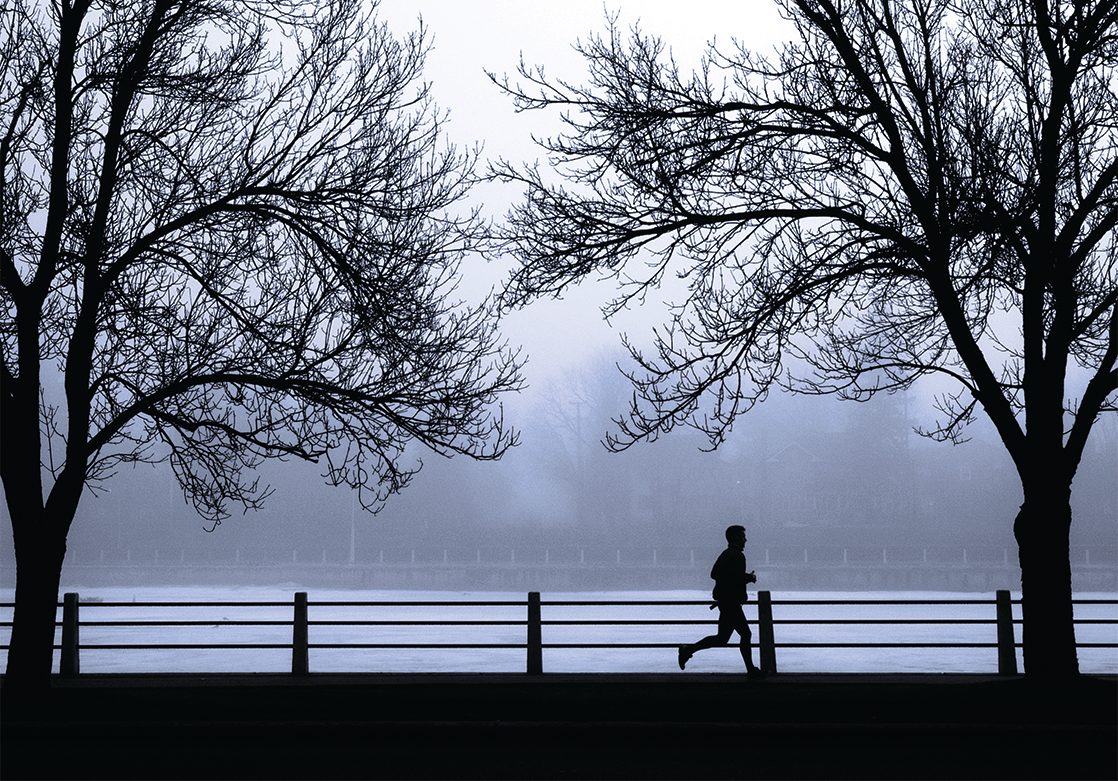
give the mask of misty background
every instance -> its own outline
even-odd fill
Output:
[[[598,307],[613,293],[610,285],[585,284],[563,301],[541,301],[506,317],[502,329],[511,344],[524,346],[526,390],[505,404],[506,419],[521,432],[521,444],[496,464],[444,459],[416,448],[411,455],[425,464],[408,489],[390,499],[377,517],[363,512],[349,491],[324,485],[317,464],[266,462],[259,474],[275,489],[263,511],[230,517],[213,530],[192,512],[166,466],[122,469],[99,497],[86,494],[69,537],[69,563],[151,561],[155,553],[184,561],[301,560],[368,561],[390,548],[560,547],[718,550],[726,524],[743,523],[749,528],[749,551],[780,546],[986,545],[1013,548],[1012,523],[1022,495],[1009,457],[984,418],[970,427],[971,441],[960,446],[930,442],[912,430],[933,425],[932,387],[863,404],[776,394],[741,419],[717,452],[704,452],[705,437],[685,429],[614,455],[599,443],[631,393],[616,364],[628,365],[619,337],[626,332],[639,344],[662,315],[662,302],[653,301],[605,324]],[[603,26],[605,12],[666,38],[682,68],[694,66],[708,40],[737,38],[754,48],[770,47],[788,32],[769,2],[570,2],[559,4],[385,0],[379,14],[399,36],[423,23],[434,41],[425,71],[439,106],[448,112],[447,135],[459,145],[481,144],[487,159],[531,160],[539,156],[530,136],[548,134],[539,117],[518,115],[485,73],[512,73],[519,59],[546,65],[549,72],[578,83],[582,70],[570,44]],[[1112,415],[1096,424],[1073,489],[1072,545],[1118,545],[1118,423]],[[464,293],[498,287],[512,260],[474,258],[465,264]],[[499,219],[517,193],[489,184],[476,191],[489,218]],[[0,567],[15,568],[7,509],[0,527]]]
[[[374,517],[363,512],[349,491],[324,485],[314,465],[267,463],[260,474],[275,490],[263,511],[230,517],[211,533],[186,504],[169,470],[151,466],[121,471],[101,497],[86,497],[70,535],[69,563],[152,561],[158,555],[165,560],[228,561],[348,561],[352,540],[357,561],[372,561],[385,548],[594,548],[718,550],[725,525],[742,521],[749,529],[751,550],[783,546],[984,545],[1013,548],[1012,523],[1021,495],[1011,463],[989,427],[976,422],[972,441],[956,447],[917,437],[912,426],[927,422],[929,411],[916,395],[883,397],[865,404],[775,394],[744,418],[718,452],[703,452],[704,437],[686,429],[619,454],[607,452],[598,440],[630,394],[614,363],[621,354],[599,351],[584,357],[568,376],[522,393],[505,411],[522,432],[522,443],[497,464],[428,456],[412,485]],[[1118,429],[1113,418],[1099,422],[1075,485],[1072,545],[1113,546],[1118,505]],[[11,567],[10,524],[3,524],[3,557]]]

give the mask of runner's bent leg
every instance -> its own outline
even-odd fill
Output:
[[[719,606],[719,612],[718,629],[716,634],[707,636],[692,644],[681,646],[685,660],[690,659],[697,651],[726,644],[730,639],[735,627],[735,617],[732,610],[728,611]]]

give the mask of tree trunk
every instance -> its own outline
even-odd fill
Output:
[[[1071,523],[1070,486],[1050,486],[1026,486],[1025,500],[1015,520],[1014,531],[1018,544],[1022,583],[1023,648],[1025,674],[1031,677],[1044,678],[1075,676],[1079,673],[1073,618],[1069,536]]]
[[[15,609],[5,677],[5,690],[40,690],[48,687],[52,670],[58,596],[62,564],[66,551],[65,538],[40,517],[37,524],[22,519],[22,529],[15,530],[20,521],[13,517],[13,528],[15,532],[16,576]]]

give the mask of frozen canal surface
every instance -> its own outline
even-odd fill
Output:
[[[521,592],[475,592],[306,589],[289,585],[272,587],[81,588],[81,671],[90,672],[289,672],[291,650],[254,648],[190,649],[98,649],[85,646],[141,644],[291,644],[290,625],[230,625],[228,621],[291,621],[293,592],[308,591],[311,672],[513,672],[525,670],[525,648],[446,648],[342,649],[314,648],[315,644],[435,644],[524,645],[525,594]],[[586,606],[549,604],[559,602],[707,600],[708,591],[543,592],[544,672],[677,672],[675,646],[713,632],[716,614],[703,605]],[[995,624],[776,624],[777,666],[784,672],[997,672],[996,648],[779,648],[780,643],[994,643]],[[774,620],[833,619],[994,619],[993,593],[889,592],[774,592]],[[716,648],[697,654],[688,666],[688,672],[732,672],[743,668],[737,648]],[[785,605],[783,600],[985,600],[981,605]],[[1118,674],[1118,648],[1080,648],[1079,656],[1082,672]],[[520,604],[480,606],[326,606],[322,602],[378,602],[382,601],[511,602]],[[1118,624],[1078,625],[1078,642],[1118,643]],[[547,625],[548,621],[670,620],[689,623],[666,625]],[[1077,605],[1076,619],[1118,619],[1118,605]],[[282,602],[275,606],[139,606],[137,602]],[[85,622],[192,621],[190,626],[107,627]],[[660,648],[545,648],[549,644],[660,644]],[[420,621],[410,625],[314,625],[315,621]],[[427,625],[427,621],[497,621],[483,626]],[[1118,599],[1118,593],[1083,593],[1077,599]],[[13,591],[0,589],[0,602],[11,603]],[[6,645],[11,628],[0,626],[0,642]],[[751,625],[756,621],[756,605],[745,607]],[[0,621],[11,621],[11,608],[1,608]]]

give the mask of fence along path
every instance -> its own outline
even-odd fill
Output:
[[[310,673],[310,650],[497,649],[524,651],[526,674],[542,675],[544,649],[674,649],[678,642],[543,642],[543,627],[657,627],[717,624],[713,618],[572,618],[547,615],[570,615],[572,609],[612,607],[709,607],[710,600],[544,600],[539,592],[529,592],[524,600],[384,600],[370,601],[348,600],[310,601],[307,592],[296,592],[292,601],[81,601],[77,593],[65,593],[62,606],[60,674],[65,677],[80,675],[81,651],[159,650],[164,651],[235,650],[289,650],[293,675]],[[1001,589],[988,599],[773,599],[770,591],[757,592],[755,638],[762,670],[778,672],[778,649],[989,649],[996,653],[1000,675],[1017,675],[1016,628],[1022,621],[1013,616],[1013,606],[1022,602]],[[975,642],[891,641],[827,641],[779,640],[777,626],[825,627],[884,625],[976,625],[993,627],[989,639]],[[509,642],[310,642],[311,627],[440,627],[523,627],[523,641]],[[82,628],[110,630],[205,627],[219,626],[282,627],[290,630],[290,642],[81,642]],[[975,618],[906,616],[878,618],[856,617],[774,618],[774,606],[809,606],[827,611],[868,606],[978,606],[991,608],[989,616]],[[505,613],[523,611],[519,617],[450,619],[440,618],[408,619],[316,618],[312,612],[329,613],[369,607],[492,608]],[[105,608],[152,608],[189,611],[220,608],[258,608],[289,612],[289,618],[194,618],[102,620],[87,618]],[[1076,618],[1076,625],[1118,625],[1118,618]],[[1075,599],[1075,605],[1118,606],[1118,599]],[[1118,642],[1077,642],[1078,648],[1115,649]],[[0,626],[10,631],[11,621],[0,621]],[[12,609],[13,603],[0,603],[0,608]]]
[[[236,548],[218,555],[152,546],[143,546],[108,552],[102,549],[68,553],[67,565],[82,567],[143,565],[265,566],[293,564],[318,565],[439,567],[454,566],[621,567],[705,568],[707,559],[696,556],[696,549],[677,547],[589,549],[575,546],[522,547],[489,545],[457,548],[429,547],[366,548],[354,546],[347,550],[300,549],[261,551]],[[1017,566],[1016,551],[1001,545],[819,545],[788,545],[760,548],[752,552],[749,563],[759,566],[871,566],[892,565],[942,567],[985,565]],[[1074,545],[1068,551],[1073,568],[1111,567],[1118,562],[1118,546]]]

